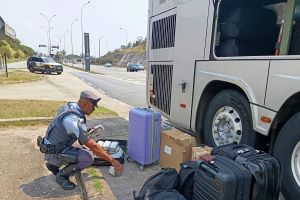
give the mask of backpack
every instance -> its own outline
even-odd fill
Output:
[[[179,182],[177,190],[188,200],[192,200],[193,198],[194,179],[195,172],[198,167],[199,169],[199,163],[198,163],[195,161],[188,161],[184,163],[181,163],[181,167],[179,173]]]
[[[185,200],[185,197],[176,190],[175,189],[165,190],[159,190],[151,188],[149,189],[148,189],[145,196],[145,200]]]
[[[145,196],[148,189],[153,188],[151,189],[162,190],[167,190],[176,189],[179,181],[178,173],[177,173],[176,169],[172,168],[163,168],[163,169],[153,175],[146,180],[141,189],[138,195],[136,195],[136,191],[133,191],[133,196],[135,200],[141,200],[145,199]]]

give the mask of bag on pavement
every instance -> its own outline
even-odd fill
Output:
[[[165,190],[167,190],[176,189],[179,181],[179,177],[177,172],[176,169],[172,168],[165,168],[161,170],[148,178],[143,185],[138,195],[136,195],[136,191],[133,191],[133,196],[135,200],[141,200],[145,199],[145,195],[146,195],[148,189]]]
[[[181,167],[179,173],[179,182],[177,190],[188,200],[192,200],[193,198],[194,179],[196,169],[199,168],[199,163],[198,163],[194,161],[188,161],[184,163],[181,163]]]
[[[145,196],[145,200],[185,200],[185,197],[176,190],[175,189],[165,190],[159,190],[151,188],[149,189],[148,189]]]

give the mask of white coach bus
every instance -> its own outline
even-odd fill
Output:
[[[197,135],[202,142],[212,146],[216,146],[232,142],[245,143],[264,149],[280,160],[283,166],[283,174],[282,191],[286,199],[300,199],[300,5],[300,1],[296,0],[149,0],[148,18],[147,57],[147,101],[148,105],[162,112],[172,123]]]

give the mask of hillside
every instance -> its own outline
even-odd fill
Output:
[[[114,66],[126,67],[128,62],[139,63],[144,63],[146,56],[145,50],[146,46],[146,39],[142,40],[141,38],[140,40],[138,40],[132,44],[129,43],[127,47],[122,46],[120,49],[117,49],[112,52],[109,52],[105,55],[100,58],[100,64],[110,63]],[[96,62],[99,63],[99,61],[97,58]]]
[[[33,49],[32,49],[29,47],[22,45],[20,41],[17,39],[12,39],[6,36],[5,37],[3,40],[0,40],[0,55],[4,55],[4,54],[8,57],[8,61],[10,62],[14,62],[19,60],[23,60],[34,53]]]

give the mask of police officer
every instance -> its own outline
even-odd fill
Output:
[[[86,119],[85,115],[90,115],[95,109],[100,98],[92,92],[88,90],[84,90],[80,92],[80,97],[77,103],[69,102],[60,109],[48,127],[45,138],[41,141],[40,146],[41,151],[45,153],[46,167],[56,176],[55,180],[63,189],[68,190],[74,189],[77,186],[69,180],[70,175],[74,174],[78,170],[84,169],[90,166],[93,162],[94,158],[94,154],[101,158],[110,162],[115,169],[117,175],[120,175],[123,169],[122,165],[118,161],[114,159],[99,146],[94,140],[87,137],[86,134],[88,131],[86,125]],[[79,143],[74,143],[78,140]],[[59,168],[65,165],[62,169]]]

